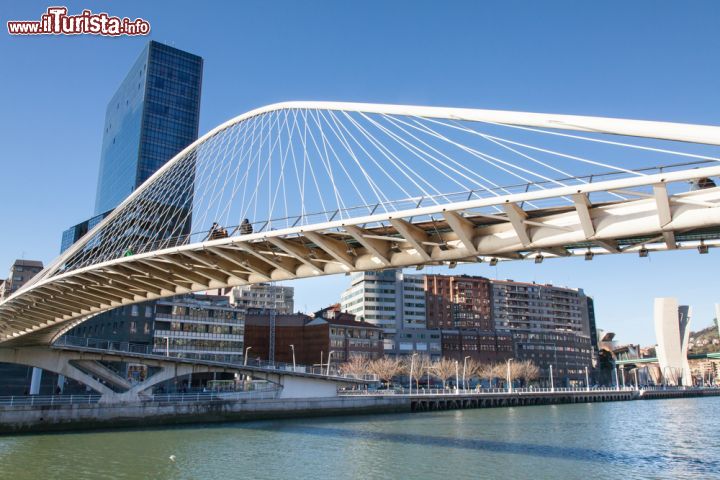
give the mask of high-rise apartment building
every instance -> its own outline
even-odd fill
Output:
[[[245,309],[233,307],[226,296],[193,294],[184,296],[158,300],[155,309],[155,323],[153,331],[153,349],[155,353],[166,353],[188,357],[222,356],[225,360],[237,362],[242,360],[244,345]]]
[[[590,334],[587,304],[587,298],[581,289],[557,287],[552,285],[518,282],[510,280],[492,280],[492,291],[493,299],[492,304],[494,321],[497,329],[502,331],[529,330],[540,332],[565,332],[585,335],[589,338]]]
[[[31,389],[30,393],[36,394],[40,392],[42,377],[42,370],[38,368],[26,367],[21,365],[0,363],[0,377],[2,381],[0,387],[0,395],[22,394],[30,383]],[[17,259],[11,267],[7,279],[0,281],[0,302],[16,292],[43,269],[43,263],[40,261]],[[45,390],[52,389],[52,383],[45,380]]]
[[[426,298],[427,328],[452,329],[478,329],[488,331],[494,330],[494,323],[492,317],[491,299],[492,291],[490,282],[487,278],[470,276],[427,275],[423,277]]]
[[[385,354],[393,355],[406,355],[416,352],[438,357],[441,353],[440,333],[436,331],[427,331],[426,323],[424,280],[423,275],[408,275],[399,270],[390,269],[381,271],[356,273],[351,276],[351,286],[343,292],[341,299],[341,310],[355,315],[358,320],[363,320],[383,328]]]
[[[492,316],[492,289],[490,280],[482,277],[463,275],[456,276],[446,275],[425,275],[424,280],[428,328],[441,330],[443,356],[461,361],[467,356],[481,362],[491,363],[505,360],[513,356],[514,352],[512,336],[508,334],[497,334]]]
[[[71,336],[106,339],[117,342],[126,342],[137,344],[154,345],[153,350],[158,353],[181,354],[187,356],[204,354],[242,356],[245,310],[232,306],[226,296],[198,294],[187,294],[148,302],[122,306],[88,320],[70,330],[67,335]]]
[[[43,263],[40,261],[19,259],[14,262],[9,271],[8,278],[0,283],[0,300],[8,297],[14,293],[40,272],[43,268]]]
[[[68,336],[106,339],[115,342],[145,345],[155,353],[186,357],[222,359],[242,363],[244,351],[244,334],[245,310],[231,306],[226,296],[189,294],[154,301],[122,306],[91,318],[67,332]],[[225,374],[219,376],[212,374],[197,374],[173,380],[173,384],[161,387],[166,391],[175,391],[182,388],[202,387],[208,380],[226,378]],[[145,378],[149,373],[146,364],[123,363],[114,367],[124,369],[123,374],[130,378]]]
[[[294,311],[294,287],[275,285],[266,283],[240,286],[232,288],[229,296],[230,302],[233,306],[246,309],[254,309],[273,310],[279,314],[292,314]]]
[[[542,376],[546,379],[551,364],[556,385],[576,383],[585,383],[585,368],[592,368],[593,348],[591,344],[590,317],[594,318],[594,312],[590,313],[588,299],[582,289],[565,288],[540,284],[510,281],[492,280],[492,307],[495,329],[500,333],[512,334],[517,358],[531,360],[540,366],[543,371]]]
[[[342,293],[341,310],[383,328],[385,354],[402,355],[414,352],[427,352],[432,356],[443,356],[461,361],[467,356],[486,363],[499,362],[511,358],[534,361],[541,369],[542,378],[547,379],[552,364],[555,385],[585,383],[585,368],[593,368],[594,351],[591,339],[595,330],[594,302],[582,290],[508,280],[493,280],[477,276],[423,275],[404,275],[399,269],[352,274],[350,287]]]
[[[355,273],[351,275],[351,286],[343,292],[341,299],[341,309],[361,319],[375,324],[385,329],[387,333],[393,333],[400,330],[426,327],[425,296],[422,275],[408,275],[399,270],[389,269],[384,271]]]

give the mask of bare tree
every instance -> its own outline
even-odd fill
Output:
[[[518,363],[519,368],[518,377],[522,379],[524,383],[524,386],[528,386],[531,382],[537,380],[540,376],[540,368],[534,363],[530,360],[526,360]]]
[[[443,358],[433,363],[431,367],[431,371],[443,382],[443,388],[447,388],[447,380],[453,376],[456,372],[456,363],[455,361]]]
[[[340,370],[343,375],[352,376],[356,378],[362,378],[368,373],[369,369],[369,361],[364,357],[357,355],[351,356],[349,360],[340,366]]]
[[[380,380],[385,382],[389,388],[393,377],[394,377],[402,372],[403,368],[400,360],[390,357],[383,357],[370,362],[369,369],[370,373],[377,375]]]
[[[492,365],[493,376],[496,380],[496,387],[497,385],[497,379],[502,379],[505,383],[507,380],[507,368],[505,362],[497,362]]]
[[[465,365],[465,378],[467,383],[469,384],[471,379],[476,378],[481,378],[480,375],[482,364],[474,359],[470,358]]]
[[[482,380],[487,380],[491,388],[493,385],[493,381],[495,378],[495,365],[488,363],[478,364],[478,367],[476,375]]]
[[[416,388],[419,388],[420,381],[431,365],[432,362],[428,356],[423,354],[424,355],[415,355],[413,361],[413,357],[409,356],[405,358],[403,368],[404,373],[413,378],[416,383]]]

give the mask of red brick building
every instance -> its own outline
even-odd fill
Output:
[[[370,323],[354,320],[354,315],[339,312],[339,305],[335,312],[332,307],[320,311],[313,317],[302,314],[275,314],[275,362],[293,363],[293,344],[296,364],[313,365],[327,362],[328,352],[332,351],[332,362],[343,362],[355,355],[361,355],[370,358],[380,358],[383,354],[382,329]],[[246,316],[245,327],[245,345],[250,348],[248,355],[249,361],[258,358],[265,360],[269,358],[270,342],[270,312],[266,310],[249,311]]]
[[[292,363],[293,359],[291,345],[294,345],[296,362],[300,364],[319,363],[319,351],[317,357],[311,357],[306,348],[304,337],[305,324],[312,320],[312,317],[300,313],[294,314],[279,314],[275,313],[275,346],[274,360],[277,362]],[[248,348],[248,363],[255,359],[268,360],[270,347],[270,310],[249,309],[245,318],[245,347]]]
[[[492,315],[491,295],[492,289],[489,279],[481,277],[434,275],[426,275],[424,284],[426,297],[427,329],[477,329],[487,331],[495,331]]]

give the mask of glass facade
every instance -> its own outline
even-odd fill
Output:
[[[202,58],[166,45],[151,41],[145,48],[108,104],[106,112],[94,217],[63,232],[61,247],[62,253],[84,235],[166,162],[197,138],[198,131],[203,62]],[[134,232],[127,232],[126,235],[141,235],[136,232],[161,232],[161,238],[177,238],[180,244],[184,235],[189,232],[191,219],[193,178],[189,178],[167,197],[173,200],[163,219],[144,219],[142,224],[136,224]]]
[[[64,231],[62,235],[60,253],[64,252],[66,250],[84,235],[87,231],[87,222],[83,222],[79,224],[71,227]]]
[[[130,194],[177,153],[196,140],[198,133],[203,61],[200,57],[166,45],[151,41],[139,56],[107,106],[94,217],[63,232],[61,252],[68,248],[94,227]],[[163,218],[137,218],[122,235],[125,244],[128,237],[141,237],[160,233],[160,238],[178,238],[181,242],[185,233],[189,232],[194,178],[191,174],[175,192],[169,192],[162,201],[166,207]],[[152,342],[154,331],[153,322],[137,319],[154,317],[154,303],[150,302],[101,313],[75,330],[78,335],[115,339],[120,334],[134,341]],[[84,250],[96,248],[101,243],[108,240],[98,236],[86,245]],[[129,321],[117,323],[115,317],[122,311]],[[204,335],[215,334],[211,328]],[[238,349],[242,350],[242,335]],[[187,332],[175,332],[181,336]]]
[[[107,108],[95,209],[96,214],[113,209],[166,162],[197,138],[198,131],[203,62],[202,58],[166,45],[151,41],[142,53],[109,103]]]
[[[86,221],[80,223],[64,231],[62,237],[60,253],[64,252],[66,250],[97,225],[111,212],[107,210],[107,212],[97,215]],[[90,248],[92,245],[88,245]]]

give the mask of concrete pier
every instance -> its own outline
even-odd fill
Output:
[[[440,395],[436,396],[426,395],[411,396],[411,411],[427,411],[474,408],[485,408],[557,404],[620,401],[626,401],[638,398],[638,392],[626,390],[624,391],[576,391],[554,392],[519,392],[515,393],[479,395],[475,394],[463,395]]]

